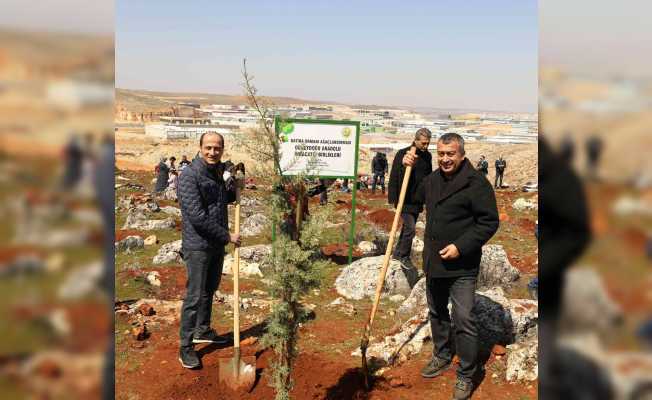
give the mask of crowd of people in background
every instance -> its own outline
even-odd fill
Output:
[[[169,157],[163,156],[155,168],[156,179],[155,184],[155,192],[168,198],[175,200],[176,198],[176,192],[179,176],[191,163],[188,159],[186,155],[182,155],[182,158],[177,168],[176,161],[178,160],[173,156]]]

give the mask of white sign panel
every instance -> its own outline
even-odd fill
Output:
[[[279,123],[278,135],[281,141],[281,167],[284,175],[297,175],[302,173],[313,176],[344,177],[355,177],[355,169],[357,133],[357,124],[310,123],[294,121],[284,121]]]

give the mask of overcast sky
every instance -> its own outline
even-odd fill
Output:
[[[242,94],[240,67],[245,56],[262,94],[354,103],[516,111],[536,111],[537,100],[538,22],[536,1],[526,0],[500,1],[327,1],[266,1],[230,2],[196,1],[190,2],[117,0],[116,5],[116,86],[123,88],[232,94]]]

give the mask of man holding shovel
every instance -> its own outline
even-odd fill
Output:
[[[465,155],[463,138],[455,133],[445,133],[437,142],[438,169],[428,176],[419,184],[414,197],[415,201],[426,205],[426,229],[424,235],[423,265],[426,278],[426,291],[434,348],[432,360],[421,370],[422,377],[431,378],[437,376],[449,368],[453,357],[453,348],[451,340],[455,340],[455,350],[460,359],[453,399],[458,400],[469,399],[473,388],[472,379],[476,377],[480,367],[478,363],[478,331],[472,310],[483,245],[494,235],[498,228],[499,222],[495,195],[491,185],[481,173],[475,169]],[[416,157],[408,153],[402,159],[403,166],[415,165]],[[450,298],[452,305],[452,321],[447,306]]]
[[[213,296],[219,285],[222,272],[225,248],[228,243],[240,244],[240,234],[229,234],[227,204],[236,201],[234,187],[228,189],[229,174],[221,160],[224,149],[224,139],[219,133],[207,132],[201,136],[199,143],[200,151],[198,155],[179,177],[178,196],[182,217],[182,253],[187,269],[187,290],[182,308],[180,326],[180,349],[179,360],[184,368],[197,368],[202,366],[193,345],[199,343],[213,343],[224,344],[228,341],[210,328]]]
[[[419,215],[423,209],[423,204],[415,202],[414,196],[419,183],[432,172],[432,157],[428,149],[432,134],[427,128],[421,128],[416,131],[413,143],[409,146],[398,151],[395,156],[391,170],[388,188],[388,202],[396,207],[399,200],[399,195],[406,168],[401,161],[414,145],[416,149],[416,156],[413,160],[412,169],[405,195],[405,199],[401,213],[402,226],[398,243],[393,254],[394,258],[401,262],[411,287],[418,281],[417,272],[410,259],[412,243],[416,233],[415,227]]]

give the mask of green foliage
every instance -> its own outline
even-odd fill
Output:
[[[301,304],[302,298],[321,285],[321,279],[324,271],[329,262],[320,258],[320,236],[326,221],[332,218],[332,208],[322,209],[301,224],[299,235],[295,232],[296,214],[302,208],[297,206],[296,199],[307,200],[304,196],[304,176],[287,177],[282,175],[280,164],[280,139],[272,127],[269,103],[257,95],[257,90],[253,84],[253,77],[248,74],[245,61],[243,65],[243,84],[249,104],[256,110],[259,116],[259,126],[242,137],[239,144],[248,151],[257,163],[255,171],[262,176],[271,177],[273,190],[271,196],[267,197],[268,212],[276,233],[271,252],[265,263],[269,268],[269,278],[272,282],[268,286],[269,294],[275,301],[270,314],[265,334],[262,339],[263,344],[272,348],[276,356],[272,363],[270,384],[276,389],[276,400],[289,400],[292,387],[291,373],[293,363],[298,353],[297,346],[300,325],[310,318],[311,312]],[[292,130],[288,125],[283,125],[286,134],[290,134]]]

